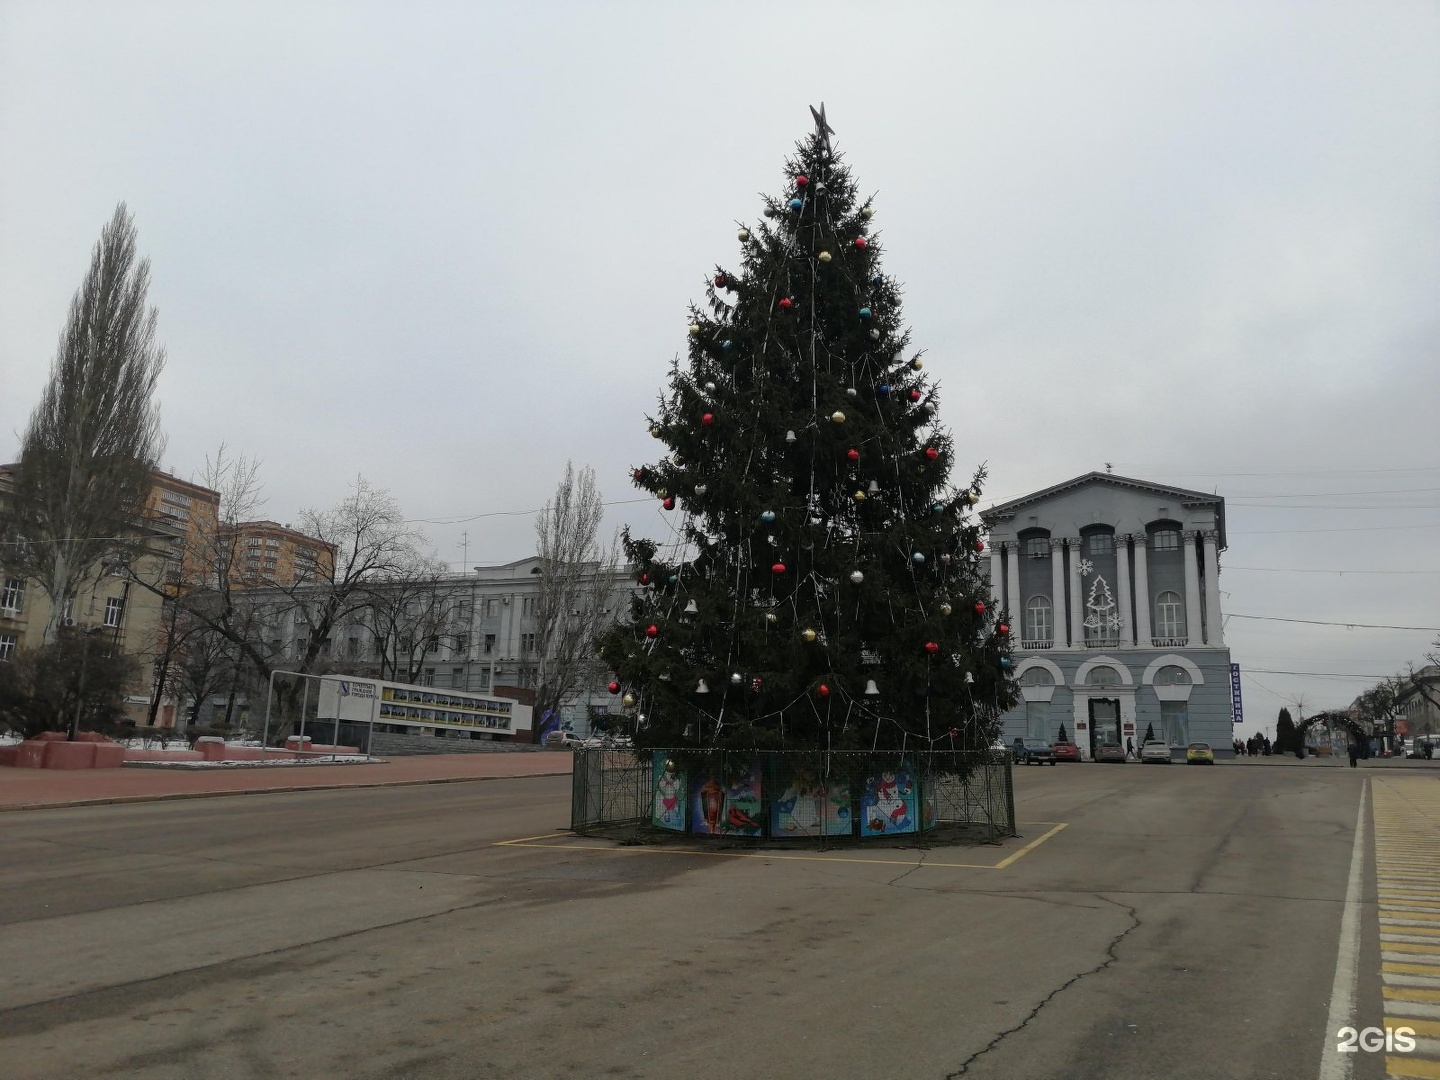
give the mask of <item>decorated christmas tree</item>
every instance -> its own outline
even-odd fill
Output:
[[[673,515],[669,540],[624,537],[640,585],[628,621],[603,639],[601,654],[616,674],[611,688],[637,716],[637,746],[745,749],[988,749],[998,732],[998,715],[1015,701],[1008,627],[991,607],[980,526],[971,509],[979,498],[983,467],[965,484],[951,483],[956,444],[938,421],[938,394],[901,318],[899,283],[883,270],[871,209],[833,143],[822,105],[813,132],[786,163],[783,193],[765,198],[763,219],[739,229],[739,264],[716,267],[706,284],[706,304],[691,308],[686,363],[674,363],[650,431],[664,448],[657,460],[634,470],[634,482]]]

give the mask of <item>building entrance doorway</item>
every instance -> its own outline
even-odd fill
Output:
[[[1123,746],[1120,729],[1120,702],[1114,699],[1091,699],[1088,704],[1090,743],[1090,756],[1093,761],[1098,746],[1108,743]]]

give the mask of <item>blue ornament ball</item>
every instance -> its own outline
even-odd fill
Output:
[[[668,578],[668,583],[672,585],[678,583],[678,575],[672,574]]]
[[[871,318],[872,314],[871,309],[867,307],[863,307],[859,309],[858,316],[863,320],[867,320]]]
[[[774,511],[766,510],[760,514],[760,520],[766,524],[773,523],[776,518]]]
[[[801,210],[803,206],[803,200],[799,198],[794,198],[789,202],[790,209],[797,212]]]
[[[931,510],[933,514],[942,514],[945,508],[943,502],[936,502],[932,504]]]
[[[873,278],[871,283],[874,288],[882,288],[886,280],[882,276],[878,275],[874,278]]]
[[[1008,657],[1000,657],[1000,667],[1009,669],[1012,665],[1012,660]]]
[[[722,350],[728,352],[733,350],[733,342],[729,339],[722,340],[721,346]]]
[[[881,384],[877,389],[878,395],[882,397],[888,397],[892,388],[887,384]]]
[[[917,566],[922,565],[926,562],[924,553],[916,551],[912,556],[912,562]]]

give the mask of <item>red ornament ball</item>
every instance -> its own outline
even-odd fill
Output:
[[[618,694],[621,688],[620,684],[616,681],[611,681],[607,687],[608,691],[612,694]]]
[[[646,472],[642,469],[636,469],[633,473],[633,479],[638,482],[643,480]]]
[[[708,412],[701,416],[701,423],[706,426],[712,425],[714,421],[714,415]]]
[[[786,573],[786,565],[782,562],[777,562],[772,565],[772,573],[778,575]]]
[[[820,698],[828,698],[830,695],[830,689],[827,684],[822,683],[817,688],[817,693]]]
[[[779,300],[778,305],[782,310],[790,310],[793,306],[793,301],[789,296],[783,297]]]
[[[646,636],[652,639],[658,637],[659,631],[658,625],[650,624],[645,631]]]
[[[796,185],[803,188],[809,184],[808,176],[801,174],[795,178]]]
[[[924,648],[927,653],[933,655],[939,652],[939,647],[938,643],[931,641],[925,643]]]
[[[938,450],[933,447],[927,447],[924,451],[924,455],[928,461],[934,461],[938,458],[939,454]]]
[[[851,462],[858,462],[860,459],[860,452],[855,448],[851,448],[847,450],[846,455],[847,459]]]
[[[648,573],[641,573],[638,577],[638,582],[643,586],[647,586],[650,581],[650,577]]]
[[[862,250],[868,247],[868,242],[863,236],[861,237],[857,237],[854,241],[854,247]]]
[[[985,549],[985,544],[983,540],[977,540],[975,547],[977,552],[983,552]]]
[[[997,627],[998,632],[1003,635],[1007,635],[1010,629],[1009,625],[1005,623],[1000,623]]]
[[[983,615],[986,610],[986,604],[982,601],[977,601],[974,606],[974,610],[977,615]]]
[[[912,402],[918,402],[921,398],[921,392],[917,389],[912,389],[909,393],[909,397]]]
[[[718,287],[725,287],[727,280],[724,274],[719,274],[714,279],[714,284]]]
[[[675,502],[673,497],[667,497],[662,501],[662,505],[665,510],[673,510]]]

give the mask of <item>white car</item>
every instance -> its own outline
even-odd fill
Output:
[[[1152,740],[1144,743],[1140,749],[1139,758],[1141,763],[1171,763],[1171,757],[1168,745],[1162,741]]]
[[[553,731],[545,734],[542,745],[548,748],[565,749],[571,749],[582,748],[585,744],[583,740],[572,732],[564,731]]]

